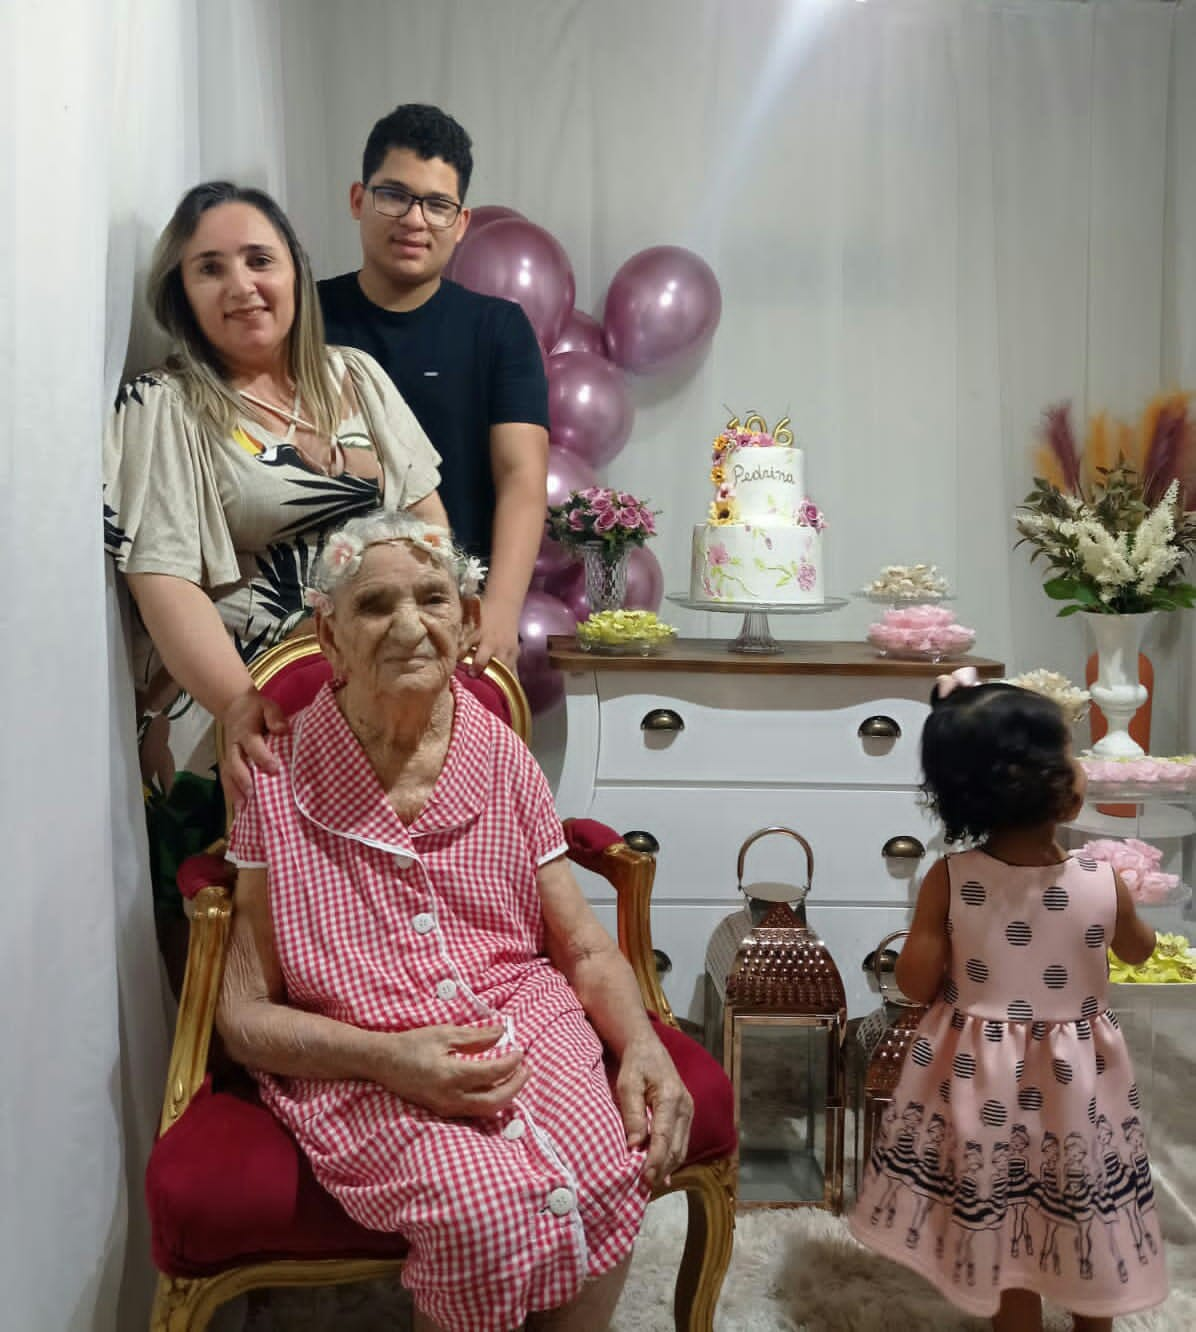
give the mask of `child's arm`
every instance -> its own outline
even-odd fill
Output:
[[[1128,888],[1119,874],[1114,871],[1117,899],[1117,912],[1115,930],[1110,946],[1115,955],[1122,961],[1130,965],[1135,965],[1145,961],[1152,955],[1155,945],[1156,931],[1138,916]]]
[[[938,994],[950,956],[950,944],[946,929],[950,898],[949,876],[946,861],[940,859],[924,877],[918,897],[913,921],[896,964],[895,975],[898,986],[905,995],[918,1002],[929,1003]]]

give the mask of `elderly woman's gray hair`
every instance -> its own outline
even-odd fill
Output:
[[[304,594],[307,604],[325,614],[333,614],[333,595],[341,585],[353,578],[360,569],[365,551],[371,546],[406,541],[426,552],[450,574],[462,596],[478,595],[486,570],[484,564],[457,547],[448,529],[424,522],[403,511],[377,513],[352,519],[329,535],[311,573],[311,583]]]

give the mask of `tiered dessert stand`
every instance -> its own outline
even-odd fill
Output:
[[[682,594],[668,594],[667,600],[690,610],[738,614],[743,617],[738,636],[726,644],[729,652],[753,655],[774,655],[784,651],[787,645],[773,638],[768,619],[769,614],[805,615],[826,613],[840,610],[850,602],[847,598],[829,597],[820,602],[800,604],[780,603],[746,603],[699,601]]]

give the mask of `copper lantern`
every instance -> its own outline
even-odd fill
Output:
[[[926,1006],[903,996],[890,979],[895,959],[888,946],[907,934],[908,930],[898,930],[886,936],[864,963],[873,969],[882,1003],[879,1010],[861,1022],[857,1035],[863,1050],[864,1062],[860,1101],[856,1108],[856,1150],[855,1183],[858,1192],[884,1111],[891,1104],[898,1079]],[[863,1124],[863,1146],[860,1152],[859,1129]]]
[[[818,1206],[839,1213],[843,1203],[846,1084],[845,1052],[846,1006],[844,985],[833,958],[806,920],[806,901],[812,883],[813,855],[809,842],[790,828],[768,827],[749,836],[738,851],[737,886],[746,899],[744,909],[721,923],[707,951],[708,1037],[715,1046],[721,1033],[722,1057],[734,1089],[736,1129],[739,1137],[737,1198],[742,1207]],[[746,854],[755,841],[768,836],[790,837],[805,851],[806,884],[778,882],[743,883]]]

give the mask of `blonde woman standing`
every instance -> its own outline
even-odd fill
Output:
[[[252,686],[246,662],[292,630],[304,616],[303,589],[328,533],[352,516],[375,510],[407,510],[428,522],[446,522],[438,491],[440,458],[386,374],[365,352],[327,347],[309,262],[286,216],[268,194],[224,182],[208,182],[186,193],[157,244],[147,288],[152,311],[175,345],[167,364],[122,386],[104,440],[105,546],[125,576],[136,607],[133,641],[143,781],[147,792],[156,914],[169,965],[183,916],[174,880],[177,863],[223,830],[223,803],[216,779],[212,719],[222,722],[225,738],[224,791],[237,803],[250,790],[252,765],[274,766],[264,735],[286,725]]]

